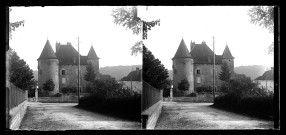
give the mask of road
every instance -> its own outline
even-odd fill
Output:
[[[28,102],[27,111],[23,119],[19,128],[21,130],[38,130],[42,131],[53,130],[98,130],[113,129],[117,130],[123,129],[134,130],[141,129],[141,123],[132,121],[124,120],[119,118],[108,116],[103,115],[98,113],[91,112],[84,110],[80,109],[76,107],[77,103],[46,103]]]
[[[163,106],[161,115],[158,120],[155,129],[183,129],[198,130],[229,129],[274,129],[274,122],[255,118],[226,111],[225,111],[211,107],[212,103],[199,103],[177,102],[163,102]]]

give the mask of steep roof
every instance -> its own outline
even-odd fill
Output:
[[[59,64],[62,65],[78,65],[78,51],[70,44],[66,45],[60,45],[57,50],[56,55],[59,60]],[[87,56],[80,56],[80,61],[81,65],[86,65],[87,63]]]
[[[96,55],[96,53],[94,49],[92,45],[90,49],[87,57],[89,58],[93,58],[98,59],[100,58]]]
[[[192,57],[194,60],[194,64],[212,64],[213,62],[213,51],[205,44],[197,44],[192,48],[190,53]],[[216,64],[222,64],[222,56],[220,55],[215,55],[215,60]]]
[[[191,58],[191,56],[187,47],[183,39],[182,39],[180,44],[174,57],[173,56],[173,60],[175,58]]]
[[[57,59],[57,58],[50,44],[49,40],[47,40],[42,52],[39,58],[37,59]]]
[[[233,59],[234,58],[231,53],[227,45],[226,46],[224,50],[223,55],[222,55],[224,59]]]

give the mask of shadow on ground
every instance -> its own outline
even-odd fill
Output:
[[[141,122],[141,117],[140,113],[135,113],[137,112],[131,113],[133,114],[129,113],[120,111],[113,110],[103,109],[98,108],[100,109],[91,109],[86,107],[82,107],[78,105],[77,105],[73,107],[80,109],[81,109],[92,112],[101,114],[110,116],[119,118],[132,121]]]

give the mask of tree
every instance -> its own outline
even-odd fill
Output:
[[[274,7],[272,6],[256,6],[252,8],[248,11],[248,14],[251,18],[251,23],[256,24],[254,25],[259,24],[260,27],[262,25],[263,27],[268,29],[270,33],[273,33],[274,29]],[[273,55],[274,44],[272,41],[272,43],[268,48],[268,53],[271,55]]]
[[[166,70],[164,66],[159,59],[155,59],[155,58],[151,51],[149,51],[144,45],[143,47],[143,80],[148,83],[152,86],[160,90],[165,88],[167,84],[168,73],[167,68]]]
[[[122,25],[122,26],[132,30],[133,34],[139,35],[142,32],[142,39],[147,39],[147,32],[153,27],[157,25],[160,25],[160,21],[159,19],[154,21],[147,22],[143,20],[139,17],[137,15],[137,7],[133,6],[129,8],[125,7],[123,7],[113,10],[111,15],[114,17],[114,21],[113,22],[118,25]],[[143,41],[138,41],[140,42],[136,42],[135,45],[132,46],[131,51],[132,49],[131,55],[137,55],[138,51],[140,53],[142,53],[142,51]],[[142,27],[143,27],[143,31],[142,31]]]
[[[230,81],[231,73],[226,62],[224,62],[221,68],[222,71],[221,72],[219,75],[219,79],[223,81],[228,82]]]
[[[178,83],[178,89],[183,91],[187,91],[189,89],[190,85],[187,79],[183,79],[183,81],[182,79],[180,83]]]
[[[15,51],[13,51],[10,47],[10,50],[8,51],[10,66],[9,70],[10,78],[10,82],[12,83],[19,88],[24,90],[28,90],[33,88],[34,86],[33,76],[33,72],[22,58],[21,60],[20,58]]]
[[[53,91],[55,87],[55,85],[52,79],[50,79],[46,81],[43,85],[43,89],[47,91]]]
[[[92,64],[88,64],[88,66],[86,68],[86,72],[84,76],[84,79],[87,81],[91,82],[95,80],[96,76],[95,70],[93,65]]]

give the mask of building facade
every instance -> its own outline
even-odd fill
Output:
[[[193,42],[190,43],[190,48],[191,50],[189,51],[183,39],[182,39],[180,44],[175,55],[172,60],[173,60],[173,88],[177,89],[178,85],[183,79],[187,79],[190,85],[190,87],[187,93],[189,93],[194,92],[197,87],[208,86],[213,86],[213,74],[214,54],[212,50],[207,46],[205,42],[200,43],[202,44],[197,44]],[[221,80],[219,79],[219,75],[221,71],[221,66],[222,66],[224,62],[226,62],[228,66],[231,73],[234,73],[234,58],[231,53],[228,47],[229,46],[226,46],[222,55],[215,55],[215,81],[217,88],[221,86]]]
[[[47,40],[42,52],[40,56],[37,60],[38,60],[38,85],[40,89],[42,89],[44,84],[47,80],[52,79],[55,85],[55,89],[51,93],[51,94],[55,94],[60,92],[61,88],[68,87],[77,87],[78,83],[78,72],[79,58],[78,53],[74,47],[68,42],[65,46],[64,44],[56,43],[56,52],[54,52],[51,45],[50,44],[49,40]],[[87,56],[81,56],[80,54],[80,83],[81,88],[85,87],[87,83],[84,79],[84,73],[85,75],[87,65],[89,64],[93,65],[93,67],[96,73],[99,73],[99,59],[96,54],[92,45]]]

